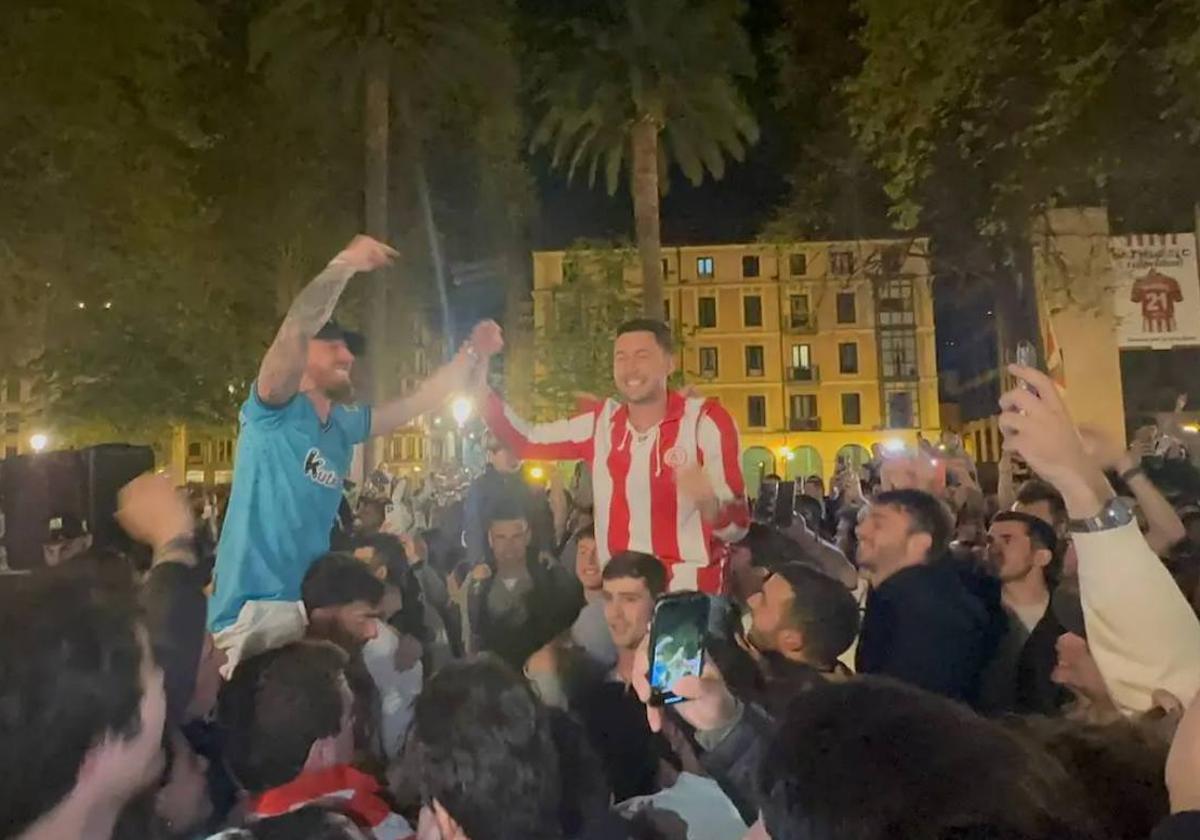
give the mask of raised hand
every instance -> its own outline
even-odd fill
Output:
[[[720,672],[709,657],[705,657],[701,677],[685,676],[668,689],[685,700],[674,706],[675,711],[699,732],[710,732],[720,730],[732,723],[737,715],[738,703],[729,690]],[[652,731],[659,732],[663,728],[664,711],[661,707],[649,705],[651,693],[648,678],[649,670],[648,635],[637,649],[632,672],[632,683],[636,693],[646,706],[648,722]]]
[[[483,359],[487,359],[503,350],[504,344],[502,329],[495,321],[489,319],[480,322],[475,325],[468,340],[470,344]]]
[[[148,473],[134,479],[120,490],[118,497],[117,521],[132,538],[158,549],[179,536],[191,537],[193,531],[194,519],[190,505],[174,487],[167,476]]]
[[[389,246],[371,237],[364,235],[356,235],[346,247],[334,259],[345,263],[359,272],[369,272],[388,265],[398,256],[398,252]]]

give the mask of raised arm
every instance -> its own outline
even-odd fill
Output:
[[[389,264],[396,254],[393,249],[369,237],[360,235],[355,237],[301,292],[292,303],[274,339],[260,365],[256,385],[257,396],[267,405],[284,405],[297,393],[306,365],[308,342],[328,321],[350,278],[358,272],[370,271]]]
[[[520,458],[552,460],[590,460],[593,452],[593,440],[598,414],[602,407],[576,415],[570,418],[548,423],[531,423],[520,417],[489,388],[485,390],[482,402],[482,414],[490,430],[511,450]]]

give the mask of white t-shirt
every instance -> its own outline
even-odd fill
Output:
[[[1019,605],[1011,604],[1005,604],[1017,617],[1028,632],[1031,632],[1044,615],[1049,607],[1050,600],[1048,596],[1044,601],[1032,604]]]

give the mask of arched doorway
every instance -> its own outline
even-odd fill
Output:
[[[799,446],[792,450],[791,457],[786,463],[786,478],[790,480],[801,480],[813,474],[823,476],[822,460],[817,450],[810,446]]]
[[[871,459],[871,453],[865,447],[855,444],[848,444],[840,449],[837,454],[837,458],[856,470],[861,470]]]
[[[764,476],[775,471],[775,459],[770,450],[760,446],[753,446],[746,449],[741,458],[743,476],[746,486],[747,495],[751,497],[757,497],[759,487]]]

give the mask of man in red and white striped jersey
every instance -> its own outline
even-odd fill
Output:
[[[670,332],[664,322],[637,318],[618,328],[613,357],[614,382],[623,401],[608,399],[573,417],[552,423],[532,424],[521,419],[489,389],[483,397],[483,415],[491,430],[523,459],[586,460],[592,467],[597,551],[602,565],[615,553],[628,549],[653,554],[666,566],[672,590],[697,589],[715,594],[722,586],[720,551],[713,541],[734,542],[746,534],[749,516],[741,470],[738,431],[730,415],[717,401],[670,391],[666,381],[676,367]],[[504,345],[496,327],[491,341],[474,343],[486,354],[496,352]]]

